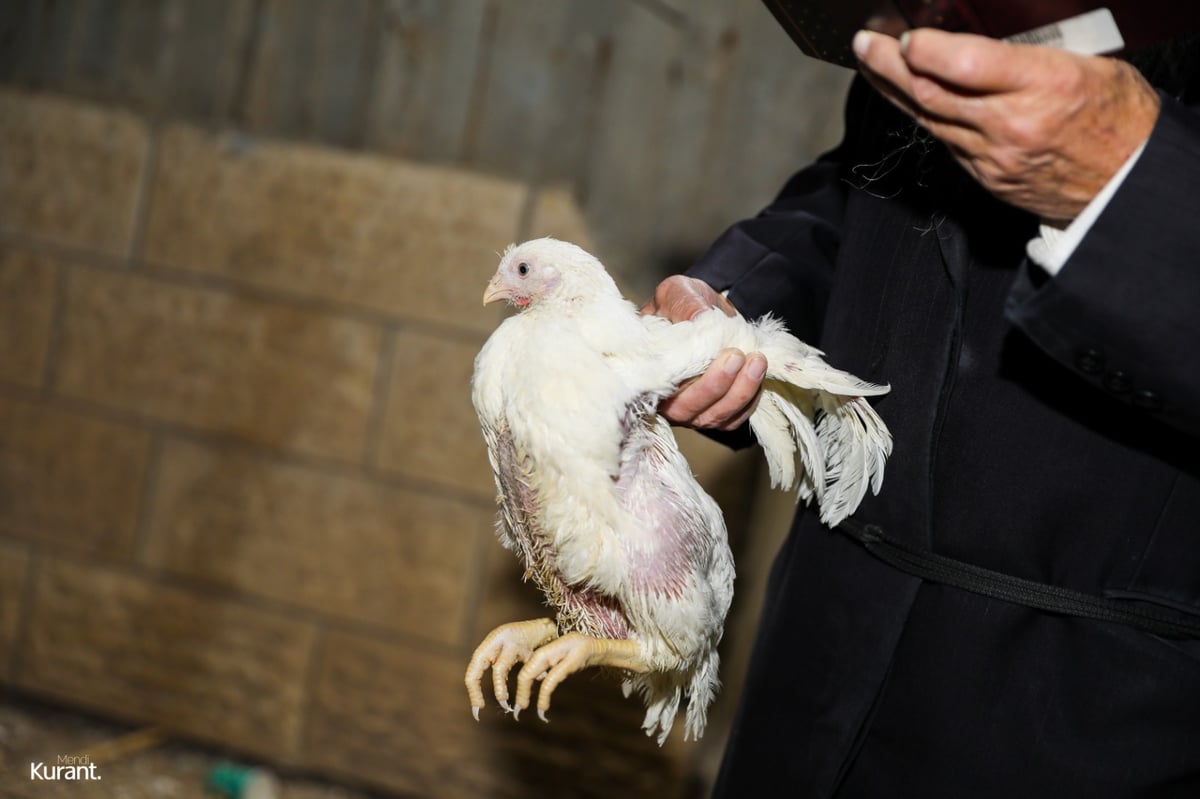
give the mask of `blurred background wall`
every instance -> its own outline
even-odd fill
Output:
[[[705,740],[657,747],[640,733],[641,708],[608,676],[580,675],[559,688],[550,725],[504,718],[494,707],[473,723],[460,679],[468,654],[492,625],[543,614],[539,599],[493,536],[494,491],[468,394],[472,358],[503,312],[478,306],[483,287],[507,243],[542,234],[572,239],[596,251],[638,302],[733,222],[762,206],[794,169],[836,141],[848,72],[803,58],[756,0],[4,0],[0,7],[0,674],[8,696],[30,696],[133,723],[159,723],[181,738],[395,794],[427,797],[697,796],[712,777],[737,691],[765,569],[791,508],[788,497],[763,499],[754,452],[733,456],[696,435],[684,436],[693,465],[728,513],[739,561],[739,589],[726,639],[725,689]]]

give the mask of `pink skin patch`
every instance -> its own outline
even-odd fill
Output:
[[[531,301],[530,297],[526,296],[515,296],[512,301],[513,305],[523,308],[529,305]]]
[[[651,435],[653,407],[645,398],[627,409],[624,424],[626,435],[622,445],[624,455],[617,486],[623,505],[651,531],[651,545],[627,550],[630,584],[648,594],[676,598],[682,596],[705,553],[703,537],[704,523],[691,505],[679,495],[672,476],[670,458],[663,448],[667,444]]]

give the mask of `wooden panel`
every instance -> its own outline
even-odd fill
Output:
[[[42,85],[63,89],[70,88],[75,75],[78,49],[75,39],[84,24],[83,20],[88,10],[88,0],[71,0],[50,4],[36,0],[26,0],[6,9],[3,18],[12,21],[14,31],[13,38],[19,45],[13,54],[14,74],[25,76],[34,87]]]
[[[617,38],[612,71],[602,103],[592,156],[579,184],[583,206],[597,233],[600,248],[632,285],[647,290],[662,273],[683,267],[731,222],[757,212],[794,169],[833,142],[840,127],[840,100],[850,71],[835,68],[822,72],[815,61],[802,57],[756,0],[707,0],[680,7],[679,19],[641,5]],[[815,69],[820,80],[808,79]]]
[[[378,12],[375,0],[349,0],[335,4],[321,0],[267,0],[262,9],[258,45],[246,78],[248,82],[247,103],[241,110],[242,118],[255,130],[319,139],[342,145],[354,145],[361,143],[369,69],[373,67]]]
[[[688,141],[701,133],[703,124],[699,117],[684,140],[671,141],[670,114],[685,75],[680,28],[639,7],[634,7],[615,39],[612,67],[600,105],[590,158],[582,169],[579,187],[582,205],[597,231],[598,246],[605,255],[611,268],[644,293],[645,286],[637,284],[633,262],[655,239],[661,223],[658,198],[662,188],[665,151],[676,148],[688,148]]]
[[[379,28],[378,61],[372,89],[366,134],[369,147],[407,155],[418,155],[436,160],[456,160],[463,150],[470,113],[484,54],[482,40],[488,17],[486,0],[461,0],[449,4],[441,0],[388,0],[383,4]]]
[[[158,35],[163,38],[163,49],[158,55],[158,79],[153,106],[166,114],[198,119],[231,119],[238,121],[236,105],[244,76],[249,44],[253,41],[256,4],[253,0],[210,0],[200,3],[189,0],[167,0],[161,14]],[[138,49],[147,46],[145,41],[133,33],[122,41],[126,60],[133,60]],[[134,25],[128,25],[125,32],[130,33]]]
[[[168,111],[191,117],[226,117],[231,111],[252,26],[254,0],[210,0],[201,4],[187,0],[157,0],[153,2],[117,2],[113,0],[67,0],[55,3],[28,0],[9,4],[0,13],[0,78],[101,99],[110,99],[150,112]]]
[[[803,56],[761,4],[755,1],[736,18],[731,29],[738,36],[736,60],[731,65],[728,97],[721,114],[713,118],[711,126],[716,144],[708,159],[717,169],[705,179],[723,187],[721,191],[708,191],[714,201],[702,223],[719,231],[731,222],[756,212],[775,195],[789,176],[821,152],[834,146],[840,137],[842,125],[841,103],[854,72]],[[703,190],[693,177],[692,190]]]
[[[114,0],[89,0],[80,3],[72,27],[69,76],[71,81],[79,89],[103,89],[117,60],[114,56],[114,48],[116,40],[117,4]]]
[[[714,237],[720,231],[712,221],[714,207],[727,202],[735,195],[727,183],[724,157],[734,157],[741,172],[750,153],[740,145],[746,129],[758,123],[738,118],[738,129],[731,131],[725,123],[749,88],[738,81],[741,63],[754,49],[754,43],[746,41],[740,26],[748,11],[757,11],[758,4],[707,1],[697,12],[684,34],[677,60],[669,69],[673,92],[666,116],[659,181],[656,185],[655,227],[645,246],[652,253],[675,254],[671,251],[687,250]],[[748,213],[753,212],[746,199],[740,197]]]
[[[464,156],[468,163],[505,170],[530,180],[574,175],[582,153],[589,149],[598,93],[602,92],[608,70],[613,37],[629,14],[629,6],[573,0],[559,3],[511,3],[498,5],[494,37],[491,42],[486,91],[479,97],[478,127],[471,131]]]
[[[0,80],[28,84],[35,80],[38,72],[34,54],[45,52],[46,24],[43,4],[34,0],[12,0],[0,7]]]

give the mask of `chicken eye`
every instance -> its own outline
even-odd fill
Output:
[[[529,265],[525,262],[520,262],[517,268],[518,273],[523,277],[529,273],[530,269]]]

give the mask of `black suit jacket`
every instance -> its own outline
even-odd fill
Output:
[[[782,314],[796,333],[822,347],[834,365],[892,388],[876,405],[896,438],[882,493],[865,501],[855,517],[879,524],[896,537],[981,566],[1096,594],[1137,598],[1200,614],[1200,116],[1169,98],[1140,161],[1059,275],[1047,280],[1025,257],[1025,243],[1037,233],[1036,219],[993,199],[969,179],[934,141],[923,135],[860,81],[851,91],[843,145],[791,179],[768,210],[731,228],[690,272],[723,291],[747,315]],[[1115,624],[1057,616],[920,581],[898,572],[802,510],[774,568],[748,680],[716,790],[719,796],[1007,797],[1022,796],[1200,796],[1200,651],[1193,642],[1170,641]]]

